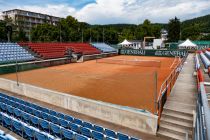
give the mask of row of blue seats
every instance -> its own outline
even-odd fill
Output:
[[[103,43],[92,43],[92,45],[103,52],[106,52],[104,53],[109,52],[116,52],[116,49],[113,48],[107,44]]]
[[[0,140],[17,140],[17,139],[9,134],[6,134],[4,131],[0,130]]]
[[[86,136],[93,137],[89,135],[95,131],[105,136],[102,137],[109,137],[121,139],[129,139],[129,138],[127,135],[119,133],[117,133],[112,130],[107,129],[100,126],[94,125],[88,122],[83,122],[82,120],[71,117],[73,116],[66,115],[62,113],[59,113],[55,111],[44,108],[34,104],[29,103],[19,99],[9,96],[1,94],[0,94],[1,96],[6,97],[17,102],[7,101],[9,100],[4,101],[14,106],[18,106],[23,110],[30,113],[39,118],[44,119],[65,128],[70,129],[78,133],[82,133],[83,131],[83,130],[90,134],[85,134],[88,135]],[[21,107],[18,103],[22,104]],[[137,139],[135,138],[130,138],[131,139]],[[25,105],[27,106],[24,106]]]
[[[1,100],[0,107],[1,111],[6,112],[10,115],[22,120],[22,121],[38,128],[48,133],[50,133],[51,132],[54,136],[61,137],[62,129],[70,129],[75,132],[77,133],[81,133],[81,134],[90,138],[99,139],[105,139],[111,140],[115,138],[108,137],[101,133],[96,131],[93,131],[87,127],[80,127],[79,125],[65,121],[61,119],[60,120],[53,116],[47,117],[45,113],[42,114],[44,115],[40,118],[32,115],[33,113],[30,114],[16,108],[13,108],[16,107],[20,107],[21,109],[24,108],[23,110],[28,110],[28,112],[32,112],[22,106],[24,106],[25,105],[20,106],[14,102],[10,101],[6,99],[1,98]],[[119,134],[120,139],[128,139],[127,136],[123,135],[124,134]],[[109,135],[115,135],[113,131],[108,131],[107,129],[107,133],[109,133]],[[50,118],[50,122],[46,120],[49,118]],[[5,103],[9,104],[9,105],[6,105]],[[10,104],[13,105],[13,107],[11,105],[10,107]],[[100,130],[100,127],[97,129]],[[61,126],[58,125],[60,124]]]
[[[52,136],[47,133],[41,131],[24,123],[17,119],[2,112],[0,112],[0,122],[2,126],[14,132],[22,137],[26,139],[30,139],[33,140],[31,139],[44,140],[52,140],[56,139],[56,138]]]
[[[17,44],[15,43],[3,43],[1,44],[0,45],[0,63],[6,63],[18,61],[28,61],[33,60],[36,58],[32,55],[26,50]]]

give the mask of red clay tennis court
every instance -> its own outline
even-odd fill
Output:
[[[30,84],[36,86],[58,91],[66,93],[73,95],[87,98],[119,105],[132,107],[140,109],[145,109],[149,111],[154,112],[154,104],[159,92],[160,87],[165,79],[166,79],[173,69],[172,66],[174,62],[175,58],[161,57],[132,56],[131,56],[117,56],[113,57],[89,61],[81,63],[74,63],[63,65],[45,68],[23,72],[18,73],[20,82]],[[1,75],[2,78],[8,78],[6,79],[16,80],[16,74],[8,74],[6,75]],[[156,71],[157,73],[157,84],[156,81]]]

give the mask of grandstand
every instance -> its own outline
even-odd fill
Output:
[[[0,43],[0,64],[3,64],[10,63],[18,61],[18,62],[27,61],[35,60],[35,57],[26,50],[20,46],[16,43]]]
[[[30,48],[33,52],[37,53],[41,58],[45,59],[58,58],[62,58],[69,54],[67,54],[67,50],[70,49],[74,52],[72,53],[86,55],[100,54],[101,52],[87,43],[18,43],[22,46],[25,46]]]
[[[104,53],[118,52],[115,50],[117,49],[112,48],[112,47],[105,43],[92,43],[92,45],[96,48],[100,50]]]
[[[137,140],[137,138],[131,137],[127,135],[98,125],[87,122],[69,115],[58,112],[26,101],[20,99],[15,97],[10,96],[0,93],[0,120],[2,125],[17,134],[26,139],[34,139],[43,140],[50,139],[48,140],[55,139],[64,139],[87,140],[92,139],[101,140],[105,139],[108,140],[118,139],[121,140]]]

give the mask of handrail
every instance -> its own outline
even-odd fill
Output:
[[[159,105],[162,98],[162,94],[168,89],[169,85],[171,85],[172,81],[174,81],[174,79],[178,76],[176,75],[180,72],[177,72],[177,69],[182,66],[185,61],[187,57],[187,56],[181,60],[182,61],[178,63],[175,68],[169,75],[162,84],[158,94],[158,98],[156,102],[157,106],[157,109],[155,113],[159,116],[159,120],[161,115],[160,113],[161,113],[160,107]]]
[[[202,103],[204,112],[204,119],[206,124],[204,125],[206,125],[207,139],[210,140],[210,112],[208,103],[207,96],[204,84],[202,81],[200,84],[200,90]]]

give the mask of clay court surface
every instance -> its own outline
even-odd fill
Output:
[[[23,72],[18,73],[20,82],[29,84],[74,95],[87,98],[101,101],[115,104],[137,108],[141,109],[145,109],[149,111],[154,112],[154,102],[156,98],[156,93],[158,94],[161,85],[173,69],[170,68],[175,58],[160,57],[122,56],[115,56],[110,59],[120,59],[132,61],[135,60],[143,60],[160,61],[160,67],[131,65],[117,64],[100,63],[96,63],[96,60],[88,61],[81,63],[75,63],[51,67],[34,70]],[[8,74],[6,75],[1,75],[0,77],[5,78],[12,80],[16,80],[16,74]],[[155,74],[157,71],[157,92],[156,89]]]

